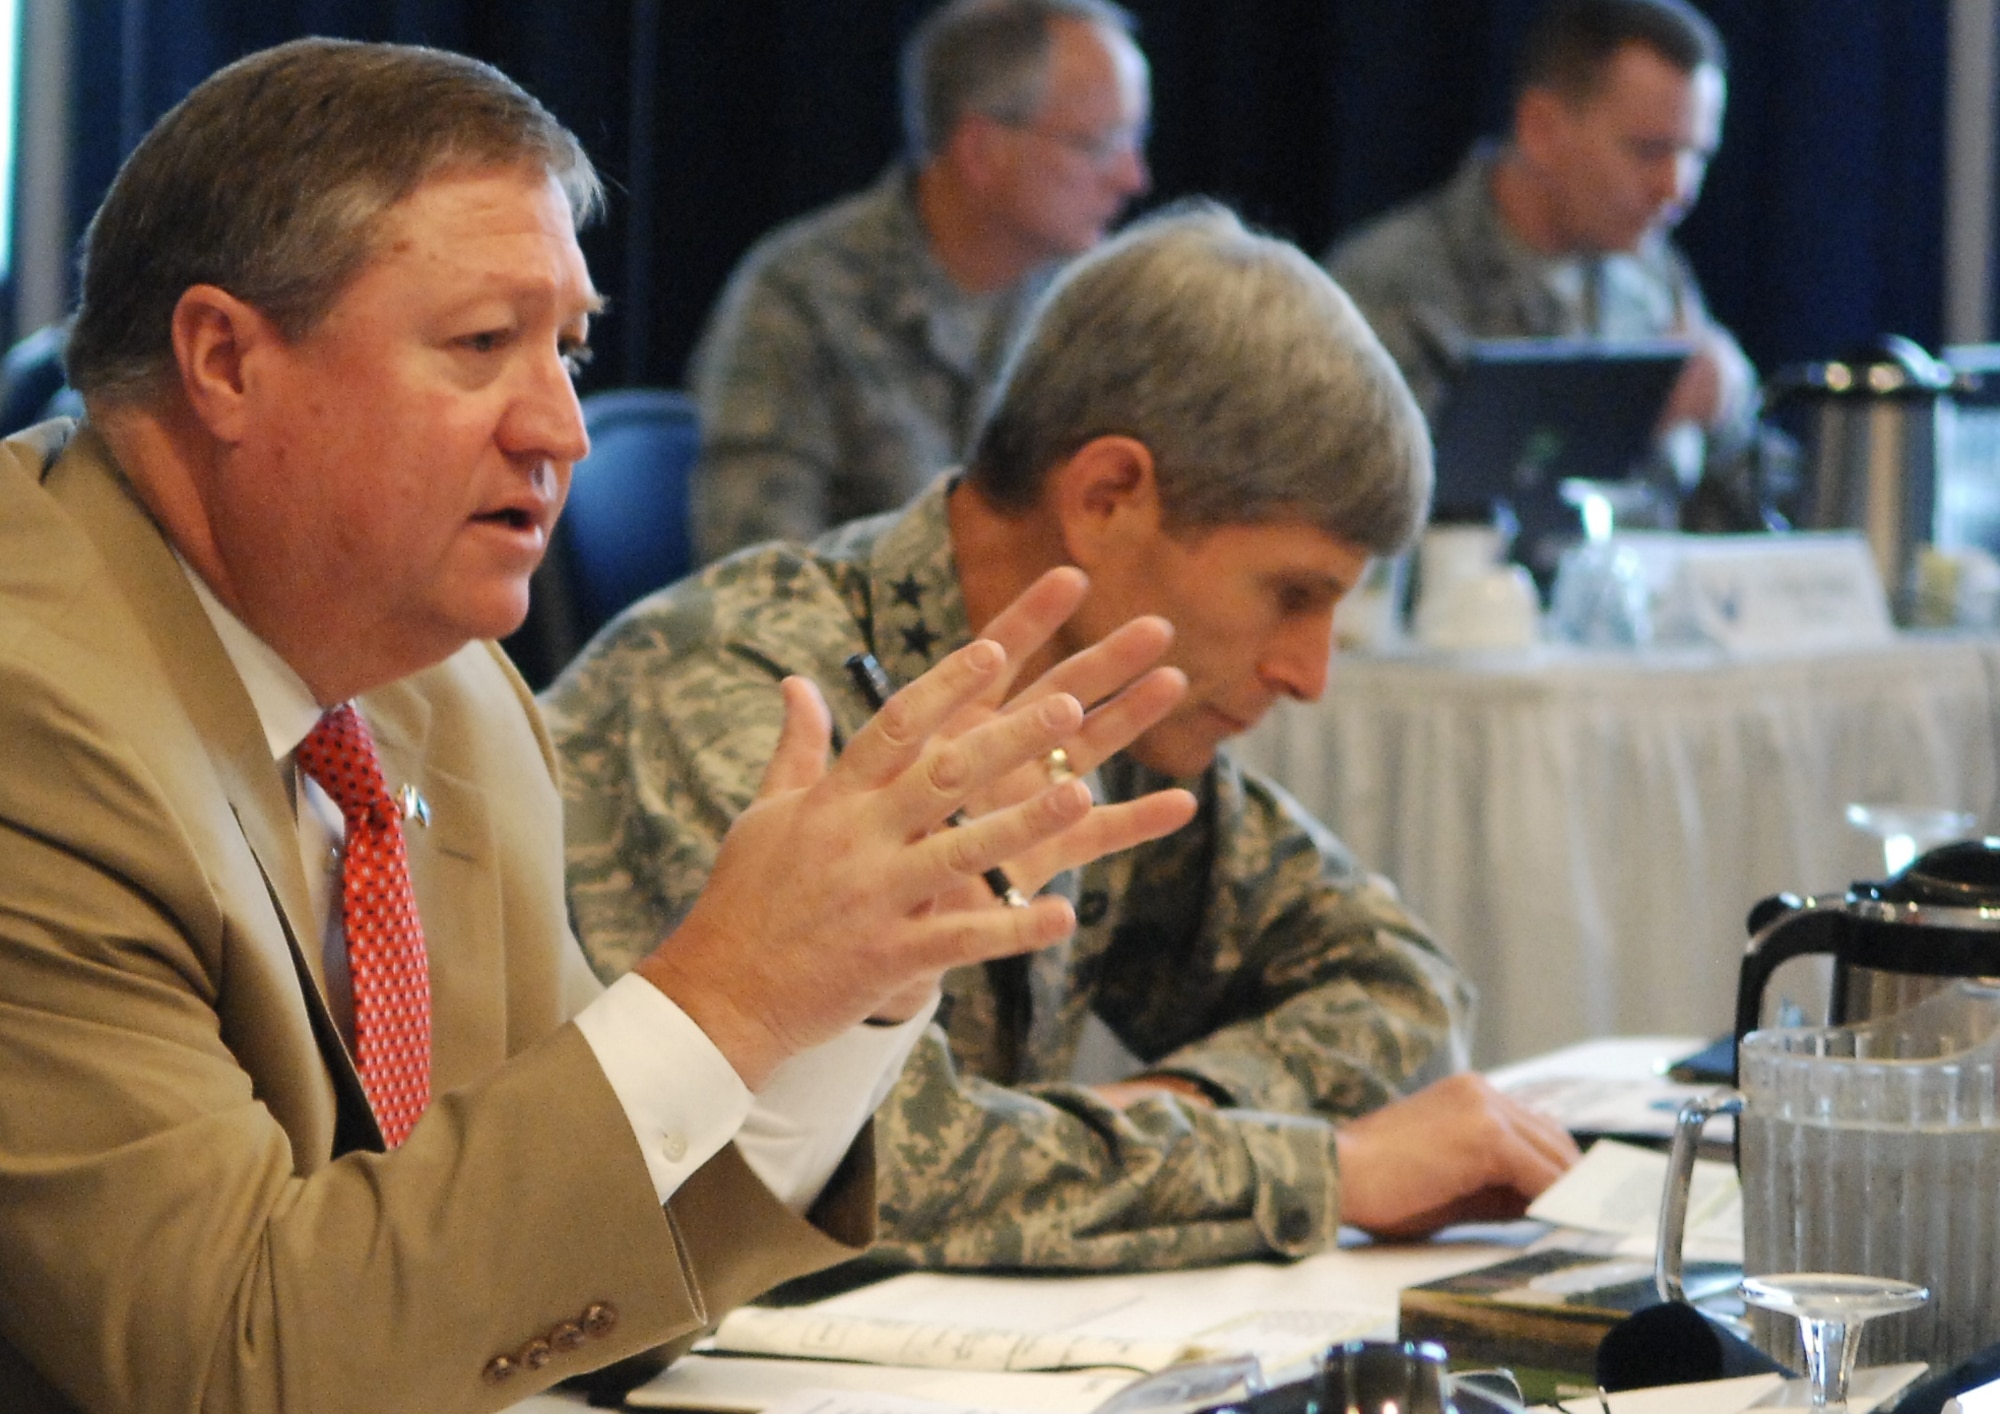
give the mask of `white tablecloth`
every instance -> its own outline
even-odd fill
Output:
[[[2000,827],[2000,641],[1910,636],[1882,648],[1738,662],[1705,650],[1635,654],[1542,648],[1497,655],[1339,656],[1320,704],[1285,704],[1230,748],[1241,762],[1274,778],[1337,831],[1367,865],[1389,876],[1481,990],[1475,1060],[1498,1065],[1594,1035],[1654,1032],[1719,1034],[1729,1028],[1747,909],[1774,891],[1839,892],[1853,879],[1882,877],[1880,844],[1844,823],[1844,806],[1855,800],[1968,809],[1984,828]]]

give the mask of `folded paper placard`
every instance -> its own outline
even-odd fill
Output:
[[[1753,649],[1834,647],[1887,641],[1894,634],[1884,587],[1866,541],[1857,534],[1695,538],[1684,553],[1679,576],[1683,607],[1705,637],[1728,648]]]
[[[1765,535],[1629,535],[1617,541],[1635,554],[1652,597],[1655,641],[1706,641],[1737,652],[1803,651],[1868,645],[1892,640],[1894,631],[1887,595],[1866,539],[1853,532],[1803,532]]]

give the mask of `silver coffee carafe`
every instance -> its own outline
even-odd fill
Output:
[[[1899,619],[1909,620],[1916,549],[1933,538],[1940,401],[1957,388],[1959,376],[1910,339],[1891,334],[1853,358],[1792,365],[1776,373],[1765,393],[1772,417],[1791,432],[1800,444],[1800,486],[1792,520],[1800,529],[1852,529],[1865,534]]]
[[[1751,913],[1752,935],[1741,966],[1735,1031],[1738,1040],[1762,1024],[1765,988],[1780,964],[1799,956],[1822,955],[1832,960],[1831,989],[1825,1014],[1833,1024],[1859,1023],[1900,1012],[1961,978],[2000,979],[2000,839],[1966,840],[1930,849],[1889,880],[1856,882],[1843,896],[1817,899],[1780,894],[1761,903]]]

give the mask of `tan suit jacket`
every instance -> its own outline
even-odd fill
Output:
[[[319,923],[311,916],[291,797],[242,685],[170,550],[92,432],[52,423],[0,445],[0,1410],[442,1411],[499,1409],[556,1380],[682,1335],[778,1280],[850,1254],[872,1231],[871,1177],[864,1142],[809,1225],[789,1216],[727,1148],[661,1209],[610,1086],[569,1018],[595,991],[563,912],[560,812],[547,741],[524,688],[489,644],[363,699],[391,786],[417,785],[433,823],[409,831],[412,872],[431,957],[434,1017],[433,1108],[401,1150],[386,1157],[322,995]],[[493,1358],[543,1354],[551,1361],[496,1385],[483,1377]]]

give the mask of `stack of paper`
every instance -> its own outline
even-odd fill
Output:
[[[1589,1148],[1582,1159],[1529,1207],[1530,1216],[1559,1227],[1602,1235],[1606,1255],[1630,1255],[1650,1259],[1656,1250],[1668,1160],[1664,1153],[1602,1139]],[[1695,1160],[1682,1256],[1690,1260],[1742,1262],[1742,1199],[1737,1173],[1728,1163]]]
[[[1394,1336],[1398,1296],[1403,1287],[1492,1262],[1540,1234],[1541,1225],[1525,1223],[1466,1231],[1466,1240],[1379,1247],[1355,1236],[1352,1245],[1293,1263],[1244,1263],[1216,1268],[1116,1276],[980,1276],[912,1272],[801,1308],[747,1310],[730,1316],[701,1354],[684,1359],[630,1398],[637,1406],[762,1410],[788,1394],[825,1387],[872,1390],[988,1408],[1083,1414],[1141,1372],[1215,1354],[1251,1353],[1274,1371],[1338,1339]]]

